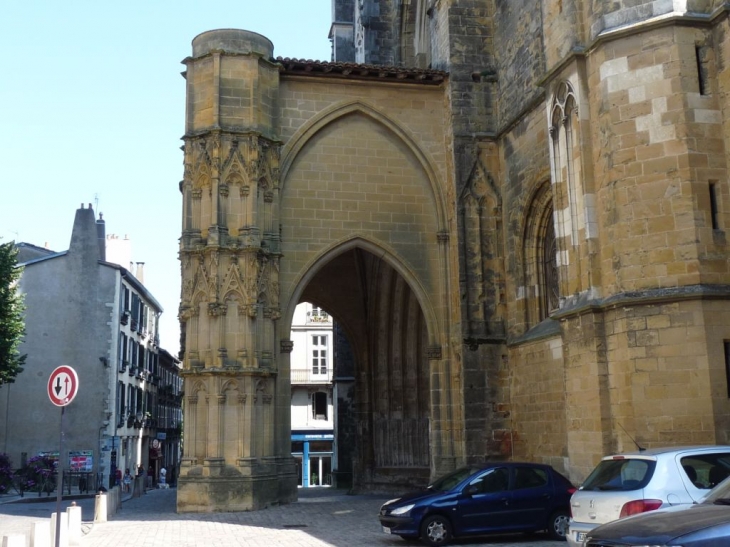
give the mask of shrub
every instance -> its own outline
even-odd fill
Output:
[[[25,491],[29,491],[38,492],[39,497],[43,491],[49,495],[55,489],[56,481],[56,475],[55,460],[46,456],[38,456],[30,458],[25,466],[16,472],[16,481],[17,487],[22,496]]]

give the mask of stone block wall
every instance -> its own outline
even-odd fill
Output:
[[[602,153],[598,158],[597,179],[601,241],[601,265],[605,295],[630,290],[704,283],[727,283],[730,278],[724,252],[724,238],[717,239],[712,229],[709,194],[712,181],[726,181],[727,175],[720,108],[716,95],[699,93],[696,44],[704,43],[708,38],[703,31],[669,26],[607,44],[593,55],[589,64],[589,88],[602,90],[592,101],[593,138]],[[728,209],[726,184],[720,184],[718,196],[721,212]]]
[[[609,389],[616,450],[633,449],[634,445],[622,427],[642,446],[649,447],[672,445],[727,443],[730,413],[722,343],[730,334],[726,321],[730,313],[725,307],[712,302],[689,301],[652,304],[627,308],[622,306],[606,314],[606,337],[609,366]]]
[[[548,338],[527,342],[511,348],[509,356],[510,416],[513,454],[512,459],[519,461],[533,461],[549,464],[559,471],[565,473],[567,465],[567,448],[566,392],[563,347],[563,342],[560,336],[553,336]]]

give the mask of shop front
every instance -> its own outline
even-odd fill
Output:
[[[305,488],[319,486],[332,486],[333,453],[332,448],[334,437],[332,430],[315,432],[292,431],[292,456],[296,459],[297,465],[299,486]]]

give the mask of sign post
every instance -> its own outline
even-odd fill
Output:
[[[62,498],[63,478],[63,446],[64,436],[63,423],[65,407],[74,399],[78,391],[78,377],[74,369],[71,367],[63,365],[56,368],[50,375],[47,388],[47,392],[50,400],[56,406],[61,407],[60,434],[57,482],[56,515],[55,547],[60,547],[61,502]]]

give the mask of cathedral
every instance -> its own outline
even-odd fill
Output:
[[[335,371],[336,395],[334,476],[357,492],[403,491],[467,463],[498,459],[546,462],[578,484],[604,454],[644,447],[727,443],[730,418],[730,278],[726,230],[730,227],[727,150],[730,145],[730,6],[718,0],[333,0],[330,61],[274,57],[275,44],[253,30],[211,30],[194,37],[184,73],[186,84],[180,302],[185,385],[184,454],[178,484],[178,510],[192,512],[257,509],[297,499],[297,476],[291,452],[291,326],[296,304],[307,301],[328,311],[336,321]]]

